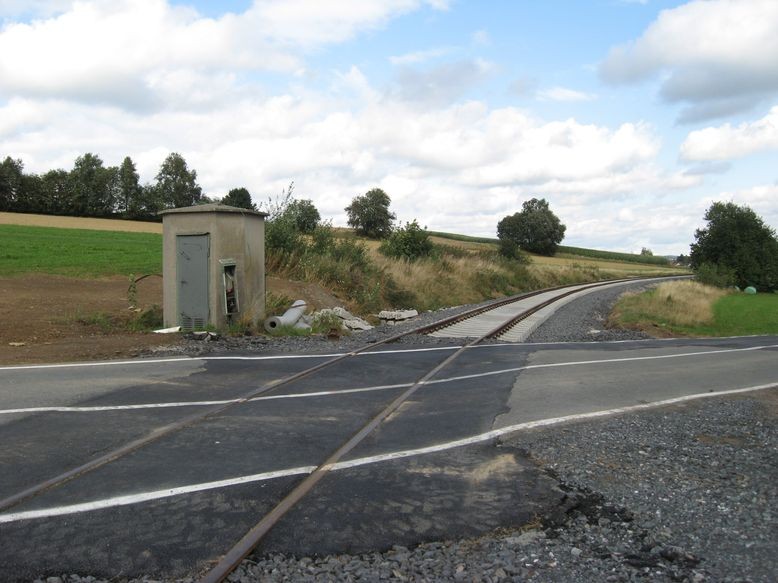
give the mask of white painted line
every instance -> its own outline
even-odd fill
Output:
[[[700,399],[712,397],[759,391],[772,388],[778,388],[778,384],[773,383],[743,388],[691,395],[642,404],[592,412],[545,419],[515,424],[470,437],[426,447],[378,455],[341,462],[332,465],[331,469],[338,470],[409,457],[439,452],[464,446],[480,443],[521,431],[542,427],[627,413]]]
[[[149,409],[160,408],[170,408],[196,406],[202,406],[219,405],[239,402],[242,399],[233,399],[231,400],[179,402],[139,404],[131,405],[95,406],[55,406],[24,408],[0,410],[0,415],[7,414],[30,413],[57,412],[98,412]]]
[[[726,353],[755,351],[765,349],[778,348],[778,345],[764,345],[753,347],[692,352],[676,354],[565,362],[531,365],[473,374],[426,381],[423,385],[434,385],[465,380],[469,380],[536,369],[604,364],[714,355]],[[9,414],[55,412],[96,412],[184,407],[192,407],[218,405],[239,402],[241,399],[214,401],[198,401],[106,406],[55,406],[9,409],[0,410],[0,415]],[[252,402],[273,400],[331,396],[405,388],[411,387],[415,383],[404,383],[400,384],[382,385],[350,389],[274,395],[255,397],[248,400]]]
[[[479,378],[527,370],[598,364],[608,364],[637,361],[666,359],[701,356],[714,355],[726,353],[754,351],[766,349],[778,348],[778,345],[765,345],[753,347],[682,353],[667,355],[662,355],[608,359],[577,361],[531,365],[481,373],[428,381],[426,384],[434,384]]]
[[[341,353],[250,356],[173,357],[169,358],[67,363],[28,365],[0,366],[0,373],[8,371],[58,369],[65,368],[81,368],[176,363],[188,362],[192,363],[210,361],[256,361],[333,358],[353,353],[343,352]],[[772,337],[772,335],[752,335],[746,336],[715,337],[694,339],[684,338],[674,338],[631,340],[620,340],[589,342],[574,341],[567,342],[520,343],[512,342],[483,344],[467,347],[469,349],[513,348],[533,348],[543,346],[574,345],[593,346],[604,344],[646,343],[657,342],[666,343],[695,340],[729,340],[747,338],[753,338]],[[451,351],[461,349],[461,344],[452,346],[368,351],[354,354],[354,356],[369,356],[385,354],[399,354],[420,352]]]
[[[52,508],[4,514],[0,514],[0,524],[39,518],[47,518],[135,504],[144,502],[157,500],[184,494],[192,493],[285,477],[309,474],[315,470],[316,466],[305,466],[289,469],[267,472],[234,478],[148,492],[110,498]]]
[[[474,436],[430,446],[353,459],[333,464],[328,468],[335,471],[438,452],[489,441],[515,433],[536,428],[633,412],[700,399],[725,396],[758,391],[778,387],[777,383],[762,385],[690,395],[653,402],[592,412],[538,420],[511,425]],[[155,491],[133,494],[50,508],[0,514],[0,524],[34,519],[55,517],[147,502],[185,494],[194,493],[232,486],[258,482],[284,477],[310,474],[315,470],[316,466],[304,466],[279,470]]]
[[[143,359],[116,361],[108,361],[52,364],[6,366],[0,366],[0,372],[24,370],[37,370],[67,368],[81,368],[115,366],[157,364],[187,362],[226,361],[257,361],[280,360],[309,359],[334,358],[348,355],[359,356],[368,356],[386,354],[400,354],[416,352],[450,351],[458,349],[462,346],[446,346],[444,347],[429,347],[412,349],[380,350],[357,353],[346,352],[322,354],[298,354],[254,356],[218,356],[196,357],[184,357],[153,359]]]

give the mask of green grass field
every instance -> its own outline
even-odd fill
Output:
[[[78,277],[100,277],[118,275],[162,273],[162,238],[161,234],[71,229],[9,225],[0,225],[0,276],[18,275],[25,273],[37,273],[54,274]]]
[[[614,324],[654,332],[661,331],[675,336],[714,337],[778,334],[778,294],[767,293],[752,295],[721,290],[690,281],[662,283],[658,288],[639,294],[627,294],[619,300],[611,317]]]
[[[724,297],[717,301],[713,307],[715,324],[713,330],[717,336],[756,335],[765,334],[778,334],[778,294],[763,294],[751,295],[735,293]]]

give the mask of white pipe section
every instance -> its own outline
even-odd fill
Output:
[[[307,305],[304,300],[298,300],[293,303],[292,307],[285,312],[282,316],[273,316],[265,320],[264,325],[265,329],[269,332],[273,332],[278,328],[284,326],[292,326],[296,325],[305,312]]]

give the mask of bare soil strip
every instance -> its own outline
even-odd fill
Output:
[[[78,229],[133,232],[162,233],[162,224],[147,222],[111,219],[91,218],[45,215],[0,212],[0,224]]]

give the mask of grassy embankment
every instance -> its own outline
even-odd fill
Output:
[[[617,304],[611,317],[611,322],[620,326],[643,330],[662,336],[725,336],[778,334],[778,294],[760,294],[752,295],[711,287],[692,281],[664,282],[653,290],[637,294],[626,294]]]
[[[500,258],[493,240],[443,234],[434,235],[435,251],[432,257],[411,263],[388,258],[378,253],[378,242],[356,239],[350,231],[334,230],[335,239],[348,241],[324,254],[311,252],[293,256],[275,257],[268,252],[268,271],[270,275],[320,283],[342,298],[347,306],[363,314],[390,307],[413,307],[421,310],[481,301],[488,298],[556,285],[639,275],[678,273],[676,269],[664,266],[569,255],[554,257],[531,256],[529,265]],[[161,235],[157,233],[106,231],[90,230],[101,226],[100,219],[86,219],[87,223],[71,218],[63,228],[0,224],[0,276],[17,275],[25,273],[46,273],[80,277],[97,277],[162,272]],[[113,228],[134,228],[159,229],[159,224],[106,221]],[[15,215],[21,221],[30,215]],[[88,223],[88,229],[74,228]]]

